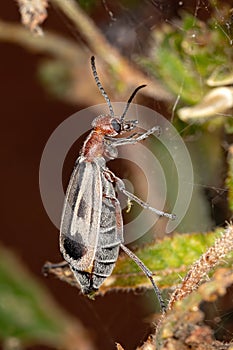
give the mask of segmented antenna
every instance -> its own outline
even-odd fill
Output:
[[[120,120],[123,120],[129,108],[130,104],[135,96],[139,90],[147,86],[144,84],[145,85],[141,85],[137,87],[131,95],[127,103],[123,113],[121,117],[120,116]]]
[[[97,86],[99,89],[107,104],[109,108],[111,118],[112,117],[114,117],[114,113],[112,105],[110,100],[102,85],[100,81],[96,70],[95,62],[95,58],[93,55],[91,58],[91,64],[93,75],[95,79]]]

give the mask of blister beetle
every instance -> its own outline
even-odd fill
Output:
[[[131,102],[136,94],[144,85],[137,87],[130,97],[121,116],[115,116],[111,102],[100,82],[96,69],[94,55],[91,60],[92,71],[97,85],[109,108],[109,115],[101,115],[95,118],[92,123],[92,130],[85,141],[72,173],[66,194],[61,223],[60,234],[60,249],[66,263],[51,265],[47,268],[61,267],[68,263],[81,288],[82,293],[89,295],[93,292],[98,290],[107,277],[111,275],[119,254],[120,248],[134,260],[150,280],[156,293],[163,311],[165,311],[165,305],[160,292],[153,279],[152,273],[137,256],[124,245],[123,230],[123,223],[120,204],[116,196],[116,188],[127,196],[129,200],[134,200],[144,208],[151,210],[160,216],[165,216],[171,219],[175,218],[175,214],[169,214],[151,207],[136,196],[126,190],[123,181],[107,168],[105,158],[117,158],[117,146],[134,144],[145,139],[152,134],[161,132],[158,125],[143,133],[134,133],[126,137],[118,138],[114,137],[131,131],[137,127],[138,121],[134,120],[128,121],[124,119]]]

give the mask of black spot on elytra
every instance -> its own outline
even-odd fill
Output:
[[[82,243],[78,240],[73,240],[68,237],[67,236],[64,240],[64,248],[66,252],[69,256],[75,260],[78,260],[84,256],[87,250],[84,244]]]

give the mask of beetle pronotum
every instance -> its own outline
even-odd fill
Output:
[[[159,127],[155,126],[144,133],[135,133],[123,138],[114,137],[133,130],[138,124],[137,120],[125,121],[125,116],[132,100],[139,89],[144,88],[145,84],[137,87],[130,97],[121,116],[117,118],[114,114],[113,108],[109,98],[101,84],[95,66],[95,60],[94,55],[91,59],[91,66],[96,83],[109,108],[109,115],[101,115],[95,118],[92,123],[92,130],[85,141],[72,173],[66,194],[61,222],[60,237],[60,249],[66,263],[51,265],[47,268],[54,268],[64,266],[68,263],[81,288],[82,294],[90,294],[98,289],[104,281],[112,272],[119,254],[120,247],[142,270],[150,280],[160,303],[162,310],[165,311],[165,305],[159,289],[154,282],[152,273],[136,255],[123,244],[123,223],[120,204],[116,196],[116,188],[127,196],[129,200],[134,200],[144,208],[151,210],[158,215],[174,219],[175,215],[164,212],[151,207],[131,193],[126,190],[123,181],[108,169],[104,156],[112,159],[117,157],[117,147],[123,145],[134,144],[145,139],[150,135],[160,131]]]

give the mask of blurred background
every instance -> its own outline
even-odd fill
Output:
[[[43,264],[47,261],[60,262],[61,258],[58,245],[59,232],[50,221],[44,209],[40,196],[38,175],[41,156],[48,138],[60,123],[75,112],[94,104],[104,102],[91,77],[89,58],[93,53],[98,61],[101,80],[113,101],[125,101],[137,84],[147,83],[149,87],[138,96],[136,101],[157,111],[171,121],[185,141],[191,155],[195,176],[194,194],[190,208],[178,231],[186,233],[211,230],[218,226],[224,226],[226,220],[230,220],[232,214],[231,163],[232,121],[233,79],[232,62],[233,18],[231,1],[114,1],[77,1],[77,12],[73,19],[68,6],[57,1],[49,2],[47,19],[41,26],[45,36],[36,36],[22,25],[17,1],[4,1],[0,6],[0,37],[1,59],[0,69],[1,105],[2,219],[0,265],[0,335],[3,349],[75,348],[80,349],[114,349],[118,341],[126,349],[134,349],[146,339],[151,329],[152,316],[156,311],[151,290],[144,290],[110,292],[94,301],[79,295],[78,290],[54,278],[45,278],[41,272]],[[79,149],[86,135],[73,146],[64,164],[64,187],[66,187]],[[138,171],[130,165],[113,161],[110,167],[118,176],[131,179],[133,184]],[[161,222],[156,231],[150,231],[147,241],[161,237],[165,223]],[[171,211],[174,199],[171,195],[167,208]],[[142,195],[147,190],[138,184],[138,193]],[[20,1],[21,9],[28,2]]]

